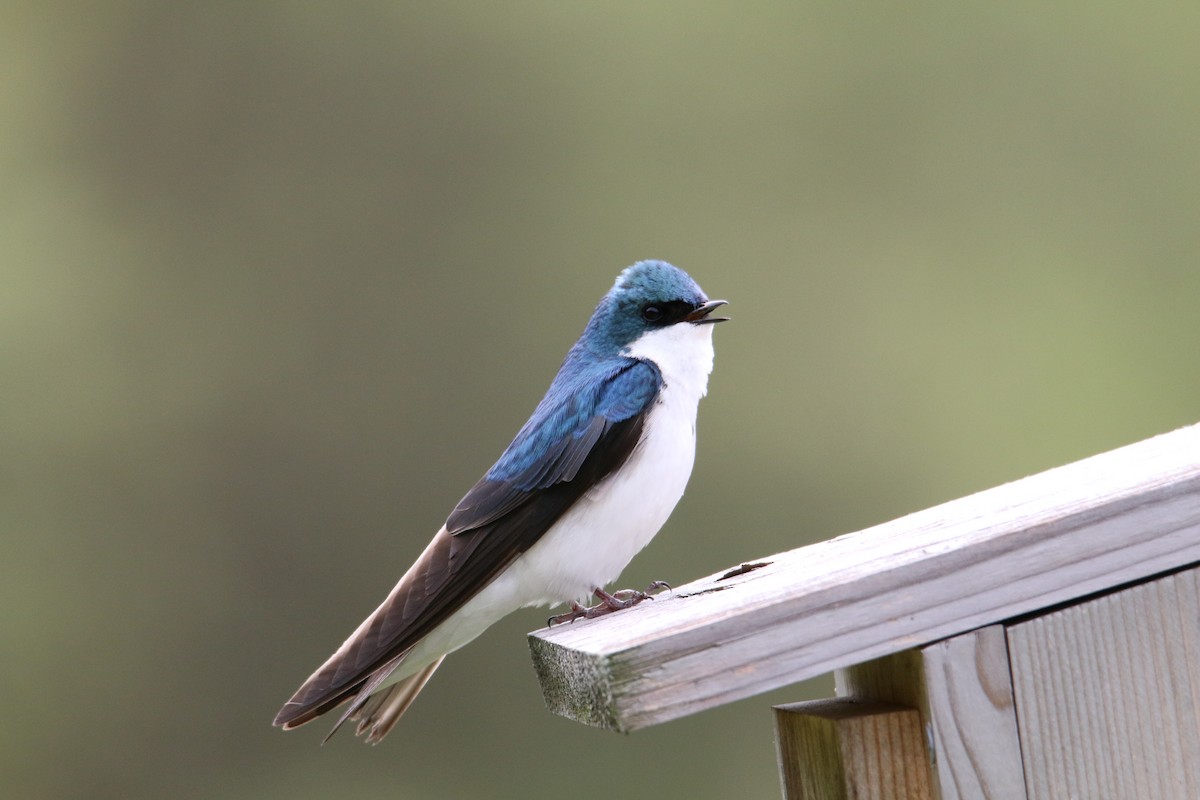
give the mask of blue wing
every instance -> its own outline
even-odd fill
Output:
[[[593,482],[607,475],[623,463],[640,437],[641,418],[650,410],[664,383],[658,369],[652,362],[624,359],[599,380],[594,379],[581,386],[555,386],[493,467],[458,504],[446,522],[448,533],[457,534],[491,524],[537,496],[538,491],[576,480],[585,461],[591,459]],[[633,442],[626,441],[632,432]]]

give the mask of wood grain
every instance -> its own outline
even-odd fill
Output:
[[[922,725],[932,743],[932,770],[942,800],[1025,800],[1026,796],[1004,627],[996,624],[918,649],[908,650],[834,671],[838,697],[895,703],[920,709]]]
[[[533,632],[529,644],[550,709],[589,724],[628,732],[898,651],[919,646],[1200,560],[1200,426],[1192,426],[848,535],[758,560],[769,565],[721,580],[728,568],[616,615]]]
[[[778,756],[785,797],[789,800],[932,800],[933,796],[918,710],[895,705],[838,699],[784,705],[775,707]]]
[[[922,651],[927,709],[933,736],[937,775],[941,800],[1026,800],[1021,751],[1004,627],[993,625],[925,647]]]
[[[1194,800],[1200,796],[1200,570],[1191,569],[1011,626],[1008,637],[1029,800]]]
[[[925,687],[925,675],[922,652],[916,648],[905,650],[835,671],[835,690],[838,697],[843,698],[888,702],[921,709],[923,716],[927,701]]]

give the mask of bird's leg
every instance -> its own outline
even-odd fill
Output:
[[[596,606],[584,607],[575,601],[570,602],[570,612],[550,617],[548,621],[548,626],[574,621],[580,618],[591,619],[633,606],[647,599],[653,600],[652,591],[672,588],[664,581],[653,581],[645,592],[631,589],[619,590],[611,594],[598,587],[593,590],[594,596],[600,601]]]

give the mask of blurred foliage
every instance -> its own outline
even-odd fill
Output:
[[[269,727],[278,705],[376,603],[522,423],[614,273],[637,258],[664,257],[689,270],[712,296],[729,297],[735,322],[721,327],[691,490],[657,541],[626,571],[622,584],[685,580],[758,556],[839,534],[1197,420],[1200,221],[1200,7],[1184,4],[505,3],[13,2],[0,9],[0,205],[0,415],[4,709],[0,770],[8,797],[767,797],[777,795],[769,704],[829,691],[828,685],[794,687],[627,737],[583,728],[544,711],[522,638],[545,614],[519,612],[448,662],[400,727],[376,750],[341,737],[318,749],[326,724],[287,736]]]

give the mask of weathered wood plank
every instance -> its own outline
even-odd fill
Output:
[[[533,632],[529,641],[549,708],[586,723],[626,731],[669,720],[893,652],[934,641],[1200,560],[1200,426],[1192,426],[845,536],[759,560],[768,564],[722,580],[722,572],[678,588],[674,593],[612,616]]]
[[[1153,798],[1157,800],[1194,800],[1200,796],[1200,570],[1192,569],[1010,626],[1008,636],[1029,800]]]
[[[933,797],[919,712],[915,709],[890,704],[835,700],[823,700],[784,705],[775,707],[778,756],[785,799],[790,800],[890,800],[895,797],[910,800],[929,800]]]
[[[1004,627],[996,624],[921,648],[904,651],[835,671],[837,694],[843,698],[894,703],[918,708],[928,737],[932,740],[933,772],[942,800],[1026,800],[1023,772]]]
[[[1026,800],[1021,751],[1004,627],[993,625],[922,648],[927,711],[933,734],[936,770],[941,800]]]

